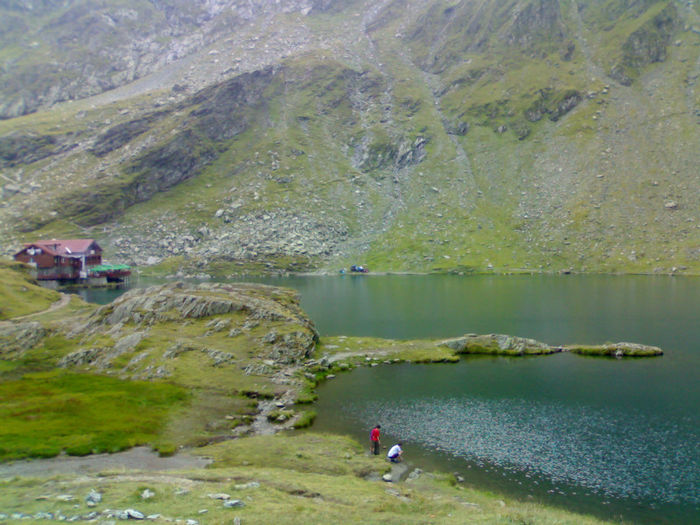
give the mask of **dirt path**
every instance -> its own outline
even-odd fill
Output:
[[[24,460],[8,463],[0,464],[0,479],[6,478],[39,476],[43,477],[60,474],[86,474],[102,472],[106,470],[115,471],[123,470],[146,471],[178,470],[203,468],[209,464],[210,460],[184,453],[169,457],[160,457],[148,447],[136,447],[126,451],[112,454],[98,454],[80,457],[70,456],[61,456],[45,459]]]
[[[50,307],[44,310],[21,316],[10,319],[7,321],[16,321],[28,319],[36,316],[52,312],[66,306],[70,303],[71,296],[67,294],[61,294],[61,298],[57,301],[51,304]]]

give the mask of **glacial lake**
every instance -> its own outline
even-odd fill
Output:
[[[659,358],[633,359],[586,358],[568,354],[526,358],[468,357],[457,364],[383,365],[342,374],[321,386],[314,429],[351,435],[366,444],[371,426],[382,424],[384,446],[400,439],[412,466],[458,473],[468,484],[528,501],[542,502],[618,521],[622,518],[637,523],[700,523],[700,278],[660,276],[383,276],[371,274],[253,279],[249,280],[299,289],[303,306],[323,335],[369,336],[401,339],[454,337],[469,333],[501,333],[532,338],[554,345],[627,341],[660,346],[667,353]],[[110,300],[120,292],[89,291],[84,297],[97,303]]]

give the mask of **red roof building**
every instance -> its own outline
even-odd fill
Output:
[[[83,239],[61,240],[51,239],[53,240],[44,240],[26,244],[22,250],[14,255],[14,259],[32,265],[36,267],[38,280],[63,280],[84,279],[88,277],[89,268],[102,264],[102,248],[92,239]]]

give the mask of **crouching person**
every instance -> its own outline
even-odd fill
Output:
[[[392,446],[387,455],[387,459],[393,463],[397,463],[401,461],[403,452],[401,445],[401,442]]]

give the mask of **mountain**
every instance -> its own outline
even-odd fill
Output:
[[[700,273],[700,92],[700,4],[696,1],[584,0],[380,0],[207,0],[168,2],[162,1],[0,1],[0,187],[0,240],[7,255],[34,238],[85,235],[96,238],[114,259],[158,266],[162,272],[183,266],[188,273],[228,273],[243,270],[332,270],[358,262],[383,271],[498,272],[551,271]]]

